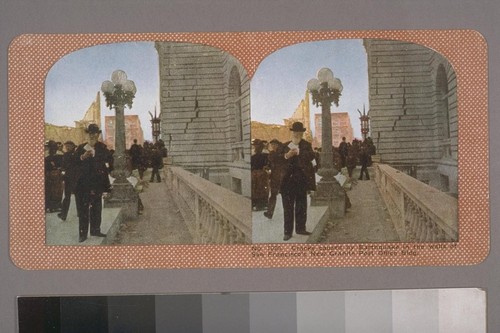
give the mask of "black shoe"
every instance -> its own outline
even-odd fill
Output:
[[[64,215],[62,213],[58,213],[57,216],[59,218],[63,221],[66,221],[66,216],[62,216]]]
[[[104,237],[108,236],[107,235],[100,232],[95,232],[97,233],[91,233],[91,236]]]
[[[272,219],[272,214],[268,213],[269,212],[264,212],[263,215],[269,219]]]
[[[311,235],[312,233],[308,231],[304,230],[302,231],[296,231],[296,234],[303,235]]]
[[[81,236],[80,235],[79,240],[80,243],[85,241],[87,238],[86,236]]]
[[[289,241],[287,240],[291,239],[292,235],[288,234],[285,234],[283,238],[284,241]]]

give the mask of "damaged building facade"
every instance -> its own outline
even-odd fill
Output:
[[[457,83],[455,72],[446,58],[434,51],[421,45],[406,42],[374,39],[365,39],[364,44],[368,58],[368,65],[371,135],[377,148],[377,153],[381,163],[388,164],[436,188],[455,196],[458,192],[457,175],[458,145]]]
[[[167,146],[172,163],[237,193],[249,197],[251,192],[250,183],[250,83],[246,70],[234,57],[220,49],[199,44],[176,42],[156,42],[155,46],[159,57],[161,119],[161,137]]]

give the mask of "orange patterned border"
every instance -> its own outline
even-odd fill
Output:
[[[434,265],[466,265],[478,263],[485,259],[489,251],[489,209],[487,44],[478,32],[467,30],[402,30],[398,31],[320,31],[209,33],[146,33],[128,34],[22,35],[12,41],[9,51],[9,112],[10,248],[11,259],[19,267],[25,269],[130,269],[153,268],[247,268],[270,267],[316,267]],[[301,42],[356,38],[381,38],[413,42],[432,48],[447,58],[456,71],[458,86],[459,158],[459,213],[460,241],[437,251],[424,245],[417,256],[380,256],[364,257],[355,255],[343,257],[328,256],[314,257],[252,257],[252,250],[258,245],[156,245],[132,246],[45,246],[44,185],[43,157],[44,127],[44,85],[45,77],[52,65],[65,55],[78,49],[106,43],[137,41],[179,41],[205,44],[220,48],[230,53],[240,61],[251,78],[259,64],[266,56],[282,47]],[[297,244],[279,244],[281,251],[290,253]],[[258,244],[259,248],[265,251],[273,245]],[[307,244],[313,248],[321,245]]]

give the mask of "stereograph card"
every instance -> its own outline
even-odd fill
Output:
[[[489,252],[487,44],[478,32],[470,30],[395,30],[387,31],[311,31],[218,33],[48,34],[20,35],[9,47],[9,118],[10,256],[19,268],[34,270],[59,269],[228,268],[459,265],[479,264]]]

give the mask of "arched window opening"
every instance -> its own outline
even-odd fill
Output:
[[[230,106],[233,114],[235,135],[234,136],[236,142],[239,142],[243,141],[243,131],[241,111],[241,100],[242,96],[241,89],[241,81],[238,69],[235,67],[233,67],[230,74],[229,83],[229,90]]]
[[[450,121],[448,100],[448,96],[449,92],[447,75],[444,67],[441,63],[438,68],[436,78],[436,100],[437,110],[439,125],[440,136],[443,141],[444,149],[444,155],[449,157],[451,154],[451,146],[449,142],[450,136]]]

